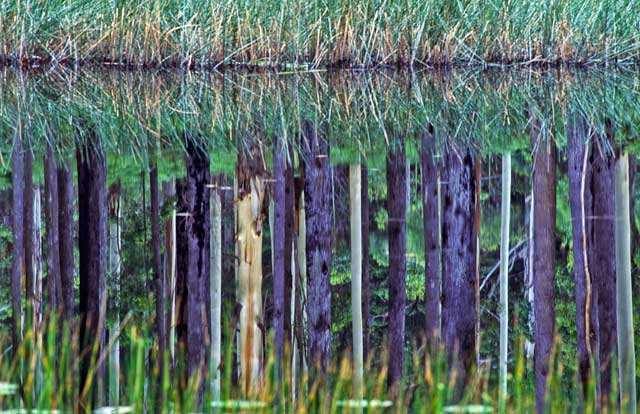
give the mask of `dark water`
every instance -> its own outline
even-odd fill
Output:
[[[300,194],[305,197],[307,297],[297,298],[285,285],[285,316],[293,318],[292,336],[305,343],[303,356],[347,353],[352,348],[350,166],[362,172],[363,198],[369,213],[362,218],[369,251],[365,273],[365,349],[384,353],[386,337],[396,350],[406,348],[404,375],[415,375],[410,362],[427,327],[441,327],[446,348],[462,348],[459,369],[477,365],[496,375],[499,343],[499,274],[503,157],[511,155],[509,250],[509,353],[523,346],[527,358],[533,357],[531,343],[549,353],[554,330],[561,341],[557,351],[567,362],[584,359],[585,300],[594,306],[593,345],[606,355],[615,345],[615,281],[626,278],[616,267],[616,248],[625,250],[636,270],[638,238],[635,177],[640,109],[640,81],[634,72],[481,72],[419,73],[315,72],[300,74],[252,73],[157,73],[100,71],[31,73],[3,72],[0,85],[0,326],[8,339],[12,334],[11,300],[16,182],[24,191],[23,217],[34,217],[23,238],[32,240],[31,265],[38,312],[45,316],[53,295],[48,271],[52,254],[48,233],[48,183],[61,178],[50,173],[64,166],[73,175],[68,220],[73,247],[74,315],[106,298],[106,343],[121,321],[153,328],[157,293],[153,274],[157,259],[167,288],[166,325],[170,327],[172,295],[186,294],[172,283],[170,241],[177,244],[177,278],[196,270],[202,282],[209,276],[210,228],[211,192],[220,197],[221,328],[224,342],[243,315],[236,307],[237,261],[234,209],[260,176],[265,195],[254,208],[254,231],[263,237],[261,249],[251,260],[262,259],[261,298],[257,306],[262,332],[272,328],[282,304],[274,293],[275,266],[289,272],[289,289],[301,281],[299,249]],[[615,166],[628,155],[629,246],[614,237],[617,217]],[[112,373],[131,364],[131,333],[122,333],[120,357],[110,351],[107,367]],[[157,172],[160,257],[154,258],[153,208],[150,170]],[[15,164],[32,158],[32,182],[15,179]],[[184,283],[209,308],[211,280],[195,287]],[[198,321],[197,339],[208,344],[210,311]],[[568,362],[562,378],[569,388],[580,364]],[[178,339],[195,325],[178,318],[176,332]],[[98,268],[81,269],[83,258],[97,256]],[[290,244],[288,250],[271,250],[281,237]],[[638,285],[633,277],[631,304],[635,310]],[[205,347],[189,357],[205,360]],[[377,355],[370,362],[376,368],[385,364]],[[178,239],[171,239],[174,213]],[[237,386],[237,368],[232,368],[231,382]],[[539,298],[534,319],[533,291]],[[53,170],[47,168],[44,158],[55,161]],[[196,235],[181,241],[180,231]],[[284,258],[293,250],[294,260]]]

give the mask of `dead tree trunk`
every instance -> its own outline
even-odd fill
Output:
[[[582,388],[582,399],[586,399],[591,377],[591,365],[597,353],[598,342],[597,337],[598,333],[597,304],[590,263],[593,259],[589,253],[592,252],[591,225],[592,216],[591,171],[589,160],[589,152],[588,141],[589,129],[586,121],[578,115],[572,115],[568,125],[568,164],[569,194],[572,222],[572,231],[574,266],[574,293],[576,305],[576,320],[578,367]]]
[[[555,144],[550,138],[546,138],[537,119],[534,119],[530,126],[530,134],[533,159],[533,191],[535,195],[534,210],[534,261],[533,265],[535,306],[535,341],[534,364],[536,396],[536,408],[538,414],[544,414],[546,405],[546,388],[551,354],[555,331],[555,234],[556,212],[556,153]]]
[[[12,162],[12,203],[13,215],[12,224],[13,242],[11,288],[12,320],[12,327],[13,331],[12,335],[13,349],[14,356],[17,356],[19,346],[22,339],[22,327],[21,284],[25,274],[24,231],[24,159],[22,141],[18,134],[16,134],[13,141]]]
[[[368,186],[368,168],[363,163],[361,173],[361,182],[362,218],[362,301],[363,323],[363,356],[365,364],[369,356],[370,348],[371,320],[370,302],[371,300],[370,275],[369,249],[370,244],[369,239],[369,209]]]
[[[470,149],[451,148],[444,158],[442,165],[442,198],[443,202],[442,231],[442,336],[452,365],[459,380],[457,386],[460,391],[467,383],[471,372],[476,362],[476,247],[476,233],[475,229],[476,211],[476,171],[475,162]]]
[[[425,302],[426,338],[429,348],[434,349],[438,342],[440,336],[441,314],[440,304],[441,288],[440,266],[441,252],[440,240],[439,193],[439,168],[436,159],[436,139],[433,128],[431,124],[422,131],[422,148],[421,155],[423,210],[425,261]]]
[[[78,147],[77,152],[78,185],[79,193],[78,202],[79,224],[78,243],[79,251],[80,299],[79,311],[81,318],[80,331],[81,351],[86,352],[81,364],[80,373],[80,407],[82,411],[89,411],[91,404],[89,391],[93,390],[93,404],[101,404],[104,395],[105,373],[104,364],[98,364],[97,358],[104,352],[105,341],[107,250],[107,211],[106,158],[98,138],[94,136],[91,140]]]
[[[47,280],[49,299],[49,307],[53,312],[57,311],[59,305],[64,308],[63,303],[64,299],[62,294],[60,270],[60,264],[59,223],[59,210],[58,205],[59,201],[56,164],[52,147],[47,147],[47,152],[44,162],[45,192],[45,215],[47,247]]]
[[[601,401],[603,409],[609,408],[611,392],[611,373],[617,340],[616,295],[615,212],[615,198],[611,196],[611,189],[615,188],[615,156],[612,149],[614,145],[614,137],[612,129],[604,136],[596,137],[592,144],[591,157],[592,161],[591,186],[593,207],[592,236],[593,245],[590,253],[591,275],[597,300],[593,307],[597,312],[598,317],[599,363],[601,383]]]
[[[331,355],[331,288],[330,284],[332,257],[331,246],[332,219],[330,206],[331,202],[331,177],[329,151],[329,146],[325,138],[313,123],[306,121],[303,127],[303,141],[301,145],[301,154],[303,173],[306,240],[305,244],[306,256],[306,292],[307,296],[306,309],[308,328],[307,336],[308,354],[308,365],[318,372],[322,378],[328,369]]]
[[[389,360],[388,373],[388,385],[393,395],[397,397],[402,379],[404,362],[405,334],[406,274],[406,227],[407,205],[407,185],[406,160],[404,138],[399,138],[400,142],[392,143],[388,150],[386,162],[387,196],[387,202],[388,220],[387,224],[389,265],[389,302],[388,309],[389,319],[388,348],[387,352]]]
[[[274,179],[275,181],[273,189],[274,205],[274,222],[272,238],[273,238],[273,275],[274,325],[275,343],[276,363],[278,376],[281,380],[282,372],[282,364],[285,342],[285,324],[291,323],[285,320],[285,309],[288,297],[285,294],[285,261],[286,201],[285,180],[286,158],[284,143],[281,138],[274,138],[273,161]]]
[[[58,166],[57,172],[58,188],[58,205],[59,211],[58,220],[60,256],[60,286],[63,299],[62,303],[65,322],[71,324],[74,317],[74,236],[75,232],[74,219],[74,198],[73,173],[71,168],[63,163]]]

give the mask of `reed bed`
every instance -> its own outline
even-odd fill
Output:
[[[230,413],[251,412],[256,414],[267,413],[294,412],[313,414],[379,413],[383,414],[426,413],[432,414],[496,412],[498,392],[497,383],[490,370],[484,368],[471,375],[467,385],[456,384],[456,376],[450,369],[444,347],[428,353],[417,338],[413,341],[405,369],[402,391],[397,397],[391,397],[386,388],[386,354],[373,352],[365,366],[364,398],[372,403],[370,407],[358,409],[353,407],[352,365],[348,357],[334,359],[324,380],[313,379],[304,373],[298,376],[294,386],[289,364],[284,365],[282,381],[278,379],[272,352],[267,355],[261,390],[257,397],[250,402],[243,399],[239,386],[232,380],[233,340],[223,343],[222,388],[221,399],[214,404],[209,390],[206,386],[203,400],[199,402],[195,397],[196,378],[192,377],[185,383],[180,374],[184,368],[179,362],[171,368],[171,374],[162,383],[157,376],[157,367],[149,364],[156,359],[144,357],[147,352],[155,353],[154,340],[145,327],[126,323],[121,330],[121,342],[127,343],[121,367],[120,405],[135,413],[177,413],[196,412]],[[105,391],[94,376],[88,386],[82,387],[78,384],[80,358],[91,358],[95,365],[108,363],[109,344],[102,355],[79,353],[77,329],[62,328],[50,321],[37,330],[27,329],[23,341],[17,350],[11,349],[9,337],[0,336],[0,379],[6,392],[0,393],[0,411],[13,412],[25,407],[29,412],[113,412],[107,409],[98,410],[102,404],[107,404]],[[514,340],[513,370],[509,376],[509,393],[506,412],[518,414],[532,412],[535,406],[533,378],[528,368],[521,340]],[[553,352],[549,376],[548,401],[551,412],[574,412],[577,405],[576,391],[561,384],[564,369],[561,354]],[[595,410],[595,401],[586,400],[581,405]],[[226,409],[212,409],[212,405]],[[243,408],[251,405],[250,412]],[[206,376],[200,379],[207,384]],[[164,398],[157,398],[159,391]]]
[[[449,66],[482,65],[624,65],[640,63],[640,2],[620,0],[448,0],[444,1],[400,0],[262,0],[249,1],[143,0],[136,2],[121,0],[1,0],[0,5],[0,62],[25,67],[47,64],[94,64],[138,67],[225,68],[242,67],[303,70],[343,67],[351,68]]]

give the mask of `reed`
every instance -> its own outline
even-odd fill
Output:
[[[239,2],[231,0],[201,1],[142,0],[134,3],[122,0],[5,0],[0,3],[0,61],[19,66],[31,66],[49,63],[88,63],[123,66],[207,68],[217,68],[242,66],[293,69],[342,67],[369,68],[384,66],[421,67],[425,66],[508,65],[623,65],[640,62],[640,3],[621,0],[544,0],[537,2],[522,0],[465,0],[461,1],[381,0],[290,0],[286,1],[266,0]]]

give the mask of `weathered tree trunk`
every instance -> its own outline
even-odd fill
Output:
[[[185,222],[185,230],[187,245],[187,250],[177,252],[187,256],[186,295],[186,319],[188,324],[186,349],[187,353],[187,368],[188,374],[191,378],[195,377],[198,385],[197,400],[201,404],[203,395],[203,380],[208,371],[208,356],[206,340],[210,339],[210,302],[209,233],[210,221],[209,188],[210,178],[208,154],[198,146],[191,138],[187,137],[186,170],[187,174],[185,194],[186,198],[187,216]]]
[[[24,225],[24,164],[23,145],[20,137],[17,133],[13,139],[12,162],[12,201],[13,205],[12,228],[13,240],[11,288],[12,320],[12,334],[13,350],[14,356],[18,356],[18,348],[22,340],[22,325],[21,286],[22,280],[25,276],[25,257],[24,240],[25,236]]]
[[[362,399],[363,393],[363,368],[364,364],[363,345],[362,291],[362,210],[361,167],[358,163],[349,166],[349,185],[351,218],[350,223],[351,253],[351,273],[352,277],[351,286],[351,303],[353,347],[353,362],[354,376],[353,380],[354,396],[358,400]]]
[[[636,220],[635,205],[635,180],[637,168],[637,158],[635,154],[629,154],[629,202],[630,216],[631,234],[631,238],[632,258],[639,242],[640,237]]]
[[[593,343],[594,352],[598,349],[599,358],[594,361],[599,365],[600,390],[601,394],[601,404],[604,409],[610,406],[612,361],[616,348],[616,293],[615,224],[613,219],[615,214],[615,198],[611,196],[611,189],[615,187],[615,156],[611,149],[615,145],[613,131],[607,131],[606,136],[596,137],[592,145],[591,156],[591,185],[593,209],[591,231],[592,250],[589,255],[592,283],[595,293],[593,309],[597,312],[598,321],[595,327],[599,332],[596,336],[599,343],[599,348],[594,348],[598,343]]]
[[[176,256],[177,252],[176,247],[176,218],[175,197],[176,193],[175,182],[172,180],[171,182],[163,183],[163,194],[165,203],[170,202],[174,204],[171,209],[171,216],[164,221],[164,228],[165,264],[164,266],[165,280],[167,284],[167,310],[168,314],[166,319],[168,336],[166,347],[169,351],[169,364],[173,369],[175,362],[175,338],[176,316]]]
[[[75,232],[74,219],[74,198],[73,173],[71,168],[63,163],[58,166],[57,172],[58,188],[58,205],[59,211],[58,220],[60,256],[60,288],[62,295],[63,315],[67,324],[71,324],[74,317],[74,236]]]
[[[534,212],[534,260],[533,264],[535,307],[535,343],[534,364],[537,414],[542,414],[546,413],[546,388],[549,371],[550,356],[554,340],[555,328],[555,241],[556,195],[556,153],[555,144],[549,139],[545,139],[538,120],[533,120],[530,133],[533,156],[533,191],[535,195]]]
[[[295,208],[295,190],[294,177],[293,154],[292,144],[290,145],[289,158],[285,165],[285,214],[284,249],[284,295],[285,299],[284,316],[284,346],[291,356],[293,352],[294,301],[292,301],[292,293],[294,276],[295,272],[294,248],[296,228],[295,227],[295,217],[296,213]]]
[[[432,126],[430,125],[422,131],[422,146],[421,157],[423,210],[425,261],[425,319],[426,323],[425,330],[426,338],[429,348],[434,349],[439,341],[441,325],[441,288],[440,265],[441,255],[440,236],[439,197],[440,189],[438,164],[436,160],[436,138]]]
[[[25,268],[25,278],[26,304],[27,329],[31,329],[35,330],[37,327],[35,323],[36,316],[35,303],[35,281],[36,265],[34,247],[34,195],[33,172],[33,157],[28,140],[24,150],[24,185],[23,189],[24,193],[24,214],[23,218],[24,222],[24,246]]]
[[[624,153],[617,158],[615,165],[615,237],[617,281],[617,304],[616,309],[618,325],[617,330],[620,388],[620,412],[636,414],[636,398],[635,357],[632,302],[631,291],[630,223],[629,206],[629,176],[628,155]]]
[[[509,242],[510,220],[511,175],[511,154],[507,153],[502,155],[502,182],[501,205],[501,231],[500,254],[500,339],[499,366],[499,413],[506,413],[507,381],[508,338],[509,313],[508,308],[508,283],[509,261]]]
[[[406,249],[407,185],[406,160],[404,138],[400,138],[401,142],[392,144],[388,150],[386,162],[387,198],[388,224],[387,222],[389,265],[389,299],[388,312],[389,318],[388,351],[389,364],[388,371],[388,385],[393,395],[397,397],[400,390],[399,387],[402,380],[404,363],[405,334],[406,272]]]
[[[45,195],[45,215],[46,229],[47,251],[47,280],[49,299],[49,308],[55,313],[60,305],[64,308],[63,303],[64,299],[62,295],[60,269],[60,264],[59,223],[59,210],[58,205],[59,201],[58,190],[57,173],[54,153],[52,148],[48,146],[44,161]]]
[[[36,332],[36,340],[41,341],[41,330],[43,322],[43,307],[44,303],[43,288],[42,244],[42,205],[41,188],[39,184],[33,187],[33,230],[32,234],[33,258],[33,287],[34,291],[33,302],[33,321]],[[37,378],[41,379],[41,366],[37,367]],[[37,363],[41,365],[41,360]]]
[[[210,242],[211,312],[211,333],[212,339],[210,361],[210,379],[212,386],[212,400],[217,402],[220,398],[221,386],[221,378],[220,365],[222,361],[221,347],[222,343],[222,207],[220,193],[220,188],[222,181],[222,177],[218,177],[213,187],[210,191]]]
[[[534,196],[533,191],[525,199],[525,216],[524,223],[527,234],[527,246],[525,266],[524,276],[525,298],[529,306],[527,318],[527,327],[529,332],[533,333],[535,329],[535,301],[533,284],[534,284],[533,270],[534,252],[534,240],[533,236],[534,228]],[[535,341],[524,340],[524,353],[528,363],[534,359]]]
[[[369,239],[369,209],[368,186],[368,170],[366,165],[362,165],[361,172],[361,191],[362,215],[361,222],[362,226],[361,230],[362,244],[362,309],[363,331],[363,358],[365,362],[368,359],[370,351],[371,317],[370,306],[371,297],[370,278],[369,248],[370,244]]]
[[[442,271],[442,334],[445,346],[449,353],[449,358],[459,380],[457,389],[461,390],[468,382],[468,377],[476,361],[476,263],[476,233],[475,229],[476,201],[475,161],[470,149],[458,150],[451,149],[444,157],[442,169],[442,182],[444,186],[442,193],[442,250],[443,254]]]
[[[588,132],[588,126],[583,118],[570,119],[568,126],[568,164],[569,194],[572,222],[572,231],[574,266],[574,292],[576,307],[576,317],[578,369],[582,387],[581,400],[586,399],[591,375],[591,365],[598,350],[597,304],[590,263],[593,259],[590,255],[592,248],[591,230],[592,226],[593,205],[591,179],[591,170],[589,161]]]
[[[175,276],[174,325],[174,329],[177,341],[177,349],[174,350],[174,368],[180,376],[178,383],[181,392],[185,392],[188,380],[187,367],[188,325],[187,308],[188,297],[189,293],[187,288],[188,268],[188,247],[187,226],[189,203],[189,197],[186,179],[176,180],[175,189],[177,197],[176,209],[175,234],[176,253]]]
[[[304,191],[304,182],[299,176],[294,182],[295,191],[296,231],[295,250],[294,254],[295,260],[294,266],[296,270],[292,291],[292,305],[294,310],[293,319],[294,338],[292,361],[292,371],[293,401],[295,405],[298,388],[298,380],[300,377],[300,372],[306,373],[308,367],[306,363],[307,359],[306,351],[307,347],[306,335],[305,334],[307,325],[306,312],[307,273],[306,258],[306,221]]]
[[[263,161],[256,146],[247,151],[241,152],[236,171],[238,182],[237,223],[238,279],[238,299],[241,306],[240,315],[240,360],[242,388],[245,397],[255,397],[259,391],[262,383],[263,353],[263,344],[262,291],[262,224],[264,219],[265,199],[265,187],[263,179]]]
[[[93,389],[93,404],[101,405],[104,394],[105,373],[104,364],[97,364],[97,358],[104,351],[105,341],[106,300],[107,204],[106,171],[106,156],[103,151],[98,138],[94,136],[92,140],[77,148],[78,187],[79,191],[78,201],[79,223],[78,243],[79,249],[80,300],[79,311],[81,318],[80,330],[81,350],[86,353],[82,361],[80,371],[81,397],[79,401],[81,411],[90,412],[91,403],[89,393]],[[93,377],[89,376],[93,372]]]
[[[285,257],[286,203],[285,180],[286,156],[282,138],[274,137],[273,161],[274,177],[273,198],[274,214],[272,239],[273,275],[274,327],[274,331],[276,362],[276,367],[279,380],[282,376],[282,362],[285,340],[285,331],[284,326],[290,322],[284,319],[284,315],[288,297],[285,294]]]
[[[108,287],[110,294],[113,298],[112,302],[111,317],[112,321],[109,330],[111,346],[109,350],[108,385],[108,403],[115,406],[119,405],[120,385],[120,345],[118,337],[120,328],[120,304],[121,300],[120,293],[121,267],[121,236],[120,217],[121,191],[120,182],[118,181],[110,186],[108,194],[108,266],[109,283]]]
[[[301,157],[303,169],[305,224],[306,239],[305,243],[306,265],[306,309],[308,328],[306,337],[308,349],[307,357],[309,366],[316,370],[320,378],[324,377],[329,365],[331,354],[331,288],[330,284],[332,257],[331,244],[332,220],[331,211],[328,207],[331,203],[331,173],[329,147],[328,143],[314,124],[306,120],[303,127],[304,136],[301,145]]]
[[[157,160],[154,159],[150,167],[149,177],[150,181],[151,232],[153,255],[153,272],[155,284],[156,296],[156,323],[158,347],[156,363],[158,371],[158,387],[156,401],[156,407],[160,410],[164,408],[165,392],[165,352],[167,340],[166,305],[166,282],[162,270],[160,219],[159,206],[160,202],[158,177]]]

